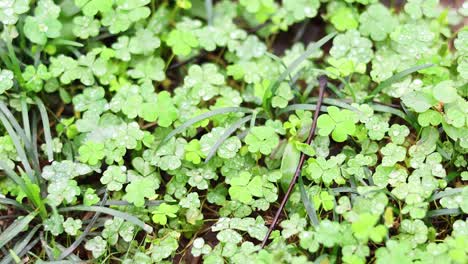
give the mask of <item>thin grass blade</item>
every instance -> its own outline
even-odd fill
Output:
[[[153,228],[149,225],[146,224],[142,221],[136,217],[120,211],[113,209],[105,207],[97,206],[72,206],[70,207],[66,207],[58,209],[59,212],[78,211],[89,211],[98,212],[110,215],[121,218],[127,221],[132,223],[137,226],[141,227],[144,231],[148,233],[152,233],[153,232]]]
[[[72,253],[71,253],[66,257],[71,261],[75,261],[72,263],[78,263],[76,262],[80,263],[83,262],[78,256]],[[56,242],[55,241],[56,245],[56,246],[60,251],[61,252],[65,251],[67,249],[64,246]]]
[[[318,216],[313,203],[310,200],[305,189],[304,183],[303,182],[302,175],[298,176],[298,181],[301,195],[301,199],[305,207],[307,213],[310,219],[313,226],[316,227],[320,224]]]
[[[132,206],[134,205],[126,201],[120,200],[110,200],[104,203],[106,204],[103,205],[110,206]],[[154,200],[152,201],[145,201],[145,206],[157,206],[165,202],[162,200]]]
[[[42,101],[37,97],[35,97],[34,100],[38,106],[43,125],[44,134],[46,146],[46,150],[49,162],[53,161],[53,143],[51,135],[49,119],[48,116],[47,111]]]
[[[224,142],[228,138],[238,129],[244,124],[248,122],[248,121],[252,119],[252,114],[248,116],[244,117],[239,120],[229,127],[210,149],[208,154],[205,160],[205,163],[209,162],[209,161],[215,154],[218,149]]]
[[[455,188],[447,190],[442,191],[434,194],[429,198],[429,202],[434,201],[440,199],[444,197],[455,195],[463,192],[463,189],[467,187],[458,187],[460,188]]]
[[[19,242],[14,246],[12,250],[10,250],[10,254],[4,257],[0,264],[6,264],[10,263],[13,259],[12,251],[17,257],[21,258],[23,249],[27,247],[29,243],[30,242],[37,231],[39,229],[40,225],[36,225],[26,236],[19,240]]]
[[[284,81],[287,76],[292,72],[305,60],[314,52],[334,37],[336,34],[335,32],[329,34],[313,44],[300,56],[291,63],[286,70],[282,72],[278,79],[269,86],[265,92],[263,99],[263,107],[266,112],[270,113],[270,100],[273,95],[281,82]]]
[[[315,111],[317,106],[316,104],[292,104],[294,105],[290,105],[285,108],[280,110],[279,113],[280,114],[292,111],[298,110],[302,110]],[[325,112],[327,111],[327,107],[325,106],[321,106],[320,110],[321,112]]]
[[[24,129],[26,138],[28,138],[30,142],[31,140],[31,136],[30,123],[28,111],[26,100],[23,97],[21,100],[21,109],[23,124]]]
[[[19,157],[28,175],[32,182],[36,182],[36,179],[28,161],[28,160],[19,140],[16,133],[15,133],[6,119],[2,113],[0,113],[0,120],[9,134],[14,144]],[[10,177],[18,184],[24,183],[22,179],[12,170],[11,170],[3,160],[0,160],[0,166],[6,173]]]
[[[0,161],[0,169],[2,169],[8,177],[10,177],[14,182],[20,186],[23,191],[27,191],[26,185],[24,182],[24,180],[19,177],[18,174],[8,167],[8,166],[5,161],[1,160]],[[1,120],[2,116],[0,113],[0,118]],[[28,164],[29,166],[29,163]]]
[[[32,212],[26,216],[13,222],[13,223],[0,234],[0,249],[4,246],[19,234],[19,233],[23,232],[24,228],[27,227],[30,222],[34,219],[37,214],[37,212]]]
[[[396,73],[396,74],[380,83],[371,93],[366,99],[366,101],[370,101],[371,100],[379,93],[384,89],[394,83],[400,81],[409,75],[415,72],[434,66],[434,64],[424,64],[420,65],[414,66],[400,72]]]
[[[21,127],[12,113],[4,102],[0,100],[0,112],[4,114],[5,116],[9,121],[16,132],[24,142],[26,145],[30,145],[30,142],[27,137],[25,132],[22,127]]]
[[[78,247],[89,233],[94,226],[100,215],[100,212],[96,212],[93,216],[91,220],[84,230],[70,246],[62,251],[58,258],[59,261],[64,260],[62,259],[66,258],[72,254],[74,250]],[[104,194],[102,200],[101,198],[100,206],[102,206],[107,202],[108,196],[107,190],[105,190]]]
[[[55,39],[53,42],[54,44],[64,46],[80,47],[84,47],[85,46],[81,43],[69,40],[63,39]]]
[[[207,19],[207,24],[211,26],[213,23],[213,4],[212,0],[205,0],[205,8]]]
[[[410,118],[402,111],[389,106],[377,104],[370,104],[371,108],[379,112],[390,113],[403,119],[404,120],[414,128],[418,130],[419,129],[419,125],[416,123]]]
[[[194,124],[195,124],[206,119],[217,115],[231,113],[252,113],[253,111],[254,110],[248,108],[242,107],[227,107],[223,108],[219,108],[202,114],[188,120],[178,127],[169,133],[160,143],[158,147],[159,148],[160,147],[170,139],[176,135],[180,133],[181,133]]]
[[[15,200],[4,197],[3,198],[1,194],[0,197],[0,204],[9,205],[25,211],[28,212],[29,212],[27,208],[21,204],[16,201]]]
[[[458,208],[452,208],[448,209],[446,208],[444,209],[440,209],[432,210],[427,212],[426,217],[435,217],[447,215],[452,215],[450,216],[458,215],[462,214],[462,211]]]

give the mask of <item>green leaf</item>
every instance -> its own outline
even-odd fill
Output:
[[[152,212],[153,216],[152,217],[153,222],[158,223],[156,224],[166,225],[167,223],[167,219],[170,218],[174,218],[178,215],[175,214],[179,211],[179,206],[177,205],[170,205],[166,203],[162,203],[162,204],[158,206],[156,210]]]
[[[438,100],[443,103],[449,103],[453,102],[459,98],[459,97],[452,81],[443,81],[434,86],[432,90],[434,98]]]
[[[248,146],[248,150],[253,153],[258,152],[263,153],[261,154],[267,155],[271,153],[273,149],[277,146],[279,142],[279,138],[274,129],[270,127],[262,126],[258,126],[260,127],[255,127],[251,128],[249,134],[246,136],[245,141]]]
[[[378,3],[369,6],[366,11],[361,14],[359,20],[360,24],[359,31],[365,36],[370,36],[373,40],[378,41],[383,41],[394,30],[398,23],[396,19],[384,5]]]
[[[333,139],[337,142],[343,142],[347,139],[348,135],[354,135],[356,128],[354,118],[355,120],[355,115],[352,111],[348,110],[339,110],[336,106],[331,106],[327,108],[328,114],[324,114],[319,117],[317,121],[317,126],[319,129],[318,134],[322,136],[326,136],[331,133]]]

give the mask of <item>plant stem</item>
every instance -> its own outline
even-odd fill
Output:
[[[272,222],[266,235],[263,241],[262,240],[261,248],[264,248],[272,232],[276,225],[288,199],[295,185],[300,174],[307,155],[302,152],[294,175],[284,196]],[[317,109],[320,109],[322,104],[324,93],[325,88],[327,84],[326,76],[319,76],[319,95],[316,108],[314,112],[314,116],[313,120],[306,143],[310,145],[315,135],[315,132],[320,111]]]

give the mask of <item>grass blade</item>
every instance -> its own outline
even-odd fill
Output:
[[[96,212],[93,216],[91,220],[84,230],[74,242],[67,248],[62,250],[62,253],[59,255],[58,260],[60,261],[69,256],[72,255],[73,251],[79,246],[91,230],[91,229],[94,225],[98,219],[99,215],[100,217],[100,212]],[[100,206],[103,206],[107,201],[108,196],[107,189],[104,193],[102,200],[101,198]]]
[[[212,0],[205,0],[205,8],[207,19],[207,23],[208,25],[212,25],[213,23],[213,13],[212,8],[213,10],[213,5]]]
[[[252,119],[251,115],[244,117],[229,127],[217,141],[211,148],[205,160],[205,163],[209,162],[209,161],[215,154],[218,149],[223,143],[227,138],[228,138],[238,129],[244,124],[248,122],[248,121]]]
[[[315,111],[317,106],[316,104],[292,104],[294,105],[290,105],[285,108],[280,110],[279,113],[280,114],[292,111],[298,110],[302,110]],[[325,106],[321,106],[320,110],[321,112],[325,112],[327,111],[327,107]]]
[[[310,219],[313,226],[316,227],[319,225],[319,219],[313,203],[310,200],[305,189],[304,183],[303,182],[302,175],[300,175],[298,181],[301,195],[301,199],[305,207],[307,213]]]
[[[442,198],[445,197],[458,194],[464,191],[462,190],[467,187],[458,187],[460,188],[455,188],[439,192],[434,194],[429,198],[429,202],[437,200]]]
[[[390,113],[399,117],[406,121],[409,124],[414,128],[417,130],[419,129],[419,125],[416,123],[411,119],[402,111],[389,106],[377,104],[369,104],[372,109],[379,112]]]
[[[31,140],[31,134],[29,117],[28,112],[27,104],[25,99],[23,97],[21,100],[21,108],[23,124],[24,129],[26,138],[28,138],[30,142]]]
[[[81,43],[69,40],[63,39],[55,39],[53,42],[54,44],[59,45],[66,46],[79,47],[83,47],[85,46]]]
[[[23,249],[27,247],[29,243],[30,242],[37,231],[39,229],[40,225],[36,225],[26,236],[19,240],[19,242],[14,246],[9,255],[4,257],[0,264],[6,264],[11,263],[14,257],[13,256],[11,252],[12,250],[16,256],[17,257],[21,258]]]
[[[49,119],[47,113],[47,111],[42,101],[37,97],[35,97],[34,100],[38,106],[43,125],[44,134],[46,146],[46,150],[49,162],[53,161],[53,143],[51,135]]]
[[[120,200],[108,200],[110,201],[106,201],[104,205],[109,206],[134,206],[133,204],[126,201]],[[165,202],[162,200],[155,200],[151,201],[145,201],[145,206],[157,206]]]
[[[344,102],[341,100],[339,100],[331,98],[324,98],[323,101],[324,104],[336,106],[341,108],[346,109],[353,111],[359,111],[358,109],[345,102]],[[312,98],[308,101],[314,103],[318,101],[318,98]]]
[[[23,232],[24,228],[28,226],[28,225],[35,217],[37,213],[38,212],[33,212],[20,219],[16,220],[6,229],[0,234],[0,249],[4,246],[20,233]]]
[[[58,209],[59,212],[78,211],[85,211],[90,212],[88,211],[98,212],[110,215],[121,218],[127,221],[132,223],[137,226],[141,227],[144,231],[148,233],[152,233],[153,232],[153,228],[149,225],[145,224],[145,223],[136,217],[120,211],[113,209],[105,207],[97,206],[73,206],[69,207],[66,207]]]
[[[2,111],[0,111],[0,121],[3,125],[7,131],[12,140],[19,157],[24,168],[26,172],[30,178],[33,182],[36,182],[32,168],[26,155],[26,153],[21,143],[20,138],[17,133],[13,128],[9,120],[16,122],[16,120],[12,116],[13,120],[9,118],[7,119]],[[26,137],[23,138],[26,140]]]
[[[188,120],[178,127],[169,133],[160,143],[158,147],[159,148],[160,147],[170,139],[176,135],[180,133],[181,133],[194,124],[211,117],[222,114],[232,113],[236,113],[240,112],[245,113],[252,113],[253,111],[254,110],[248,108],[242,107],[226,107],[224,108],[220,108],[206,112],[202,114]]]
[[[380,83],[371,93],[366,99],[366,101],[370,101],[371,100],[379,93],[384,89],[394,83],[400,81],[409,75],[420,70],[428,68],[434,66],[433,64],[424,64],[420,65],[414,66],[400,72],[396,73],[396,74]]]
[[[353,188],[349,187],[335,187],[337,188],[332,188],[331,190],[335,195],[341,193],[354,193],[358,194],[357,190]]]
[[[24,141],[25,145],[30,145],[31,143],[25,133],[21,126],[19,124],[14,116],[7,106],[4,102],[0,100],[0,112],[4,114],[7,119],[11,122],[12,127],[14,128],[16,132],[21,138]]]
[[[67,258],[71,261],[75,261],[71,263],[78,263],[76,262],[80,263],[83,262],[77,255],[70,253]],[[56,242],[55,243],[57,248],[62,252],[66,250],[66,248],[62,245]]]
[[[335,32],[329,34],[313,44],[300,56],[293,61],[288,67],[279,77],[276,81],[269,85],[264,95],[263,100],[263,107],[267,113],[270,113],[270,103],[271,97],[275,94],[276,90],[281,82],[284,81],[287,76],[292,72],[306,59],[314,52],[334,37],[336,34]]]
[[[19,138],[17,134],[13,129],[8,121],[3,114],[3,113],[0,112],[0,121],[6,129],[12,140],[21,162],[27,173],[32,182],[36,182],[36,178],[34,176],[34,172],[33,172],[23,147],[22,146]],[[5,171],[7,168],[6,164],[2,165],[1,163],[0,165]],[[9,176],[11,176],[10,173]]]
[[[458,208],[453,208],[449,209],[445,208],[447,209],[440,209],[432,210],[428,212],[427,211],[426,217],[436,217],[446,215],[457,215],[462,214],[462,211]]]
[[[27,212],[29,212],[29,210],[24,206],[16,201],[15,200],[4,197],[2,196],[4,195],[0,195],[0,204],[8,205],[13,206],[19,209],[23,210]]]

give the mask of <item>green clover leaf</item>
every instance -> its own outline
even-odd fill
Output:
[[[67,203],[72,203],[76,201],[76,197],[80,194],[81,190],[78,186],[78,183],[74,180],[60,179],[62,180],[57,180],[50,183],[47,188],[48,195],[47,196],[47,203],[53,206],[59,206],[64,200]]]
[[[351,228],[356,238],[363,241],[368,241],[368,238],[377,243],[381,242],[387,233],[387,229],[382,225],[376,225],[379,219],[378,216],[367,213],[359,215],[356,221],[352,223]]]
[[[176,214],[180,209],[178,205],[170,205],[166,203],[162,203],[162,204],[158,206],[156,210],[152,212],[153,216],[152,217],[153,222],[154,222],[161,225],[166,225],[167,223],[168,218],[174,218],[178,216]]]
[[[209,185],[209,181],[212,179],[217,179],[217,177],[216,173],[212,170],[208,168],[198,168],[186,172],[186,175],[190,177],[188,181],[189,185],[195,187],[200,190],[208,189]]]
[[[123,185],[123,184],[127,182],[127,177],[126,168],[125,166],[121,166],[111,165],[104,171],[103,175],[100,179],[101,183],[106,185],[108,190],[113,191],[117,191],[122,189]]]
[[[105,240],[100,236],[97,236],[87,241],[84,248],[92,252],[93,257],[97,259],[98,258],[103,254],[104,254],[107,249],[107,244]]]
[[[75,110],[80,112],[87,111],[91,111],[95,113],[100,114],[108,109],[107,100],[103,97],[105,96],[105,92],[103,88],[99,86],[88,88],[84,89],[83,93],[75,96],[72,99]]]
[[[29,9],[29,0],[16,0],[12,1],[5,1],[3,2],[1,7],[0,8],[0,22],[1,22],[5,25],[13,25],[17,23],[20,14],[26,13]]]
[[[87,163],[90,165],[97,165],[104,157],[104,144],[102,143],[97,143],[92,141],[88,141],[78,149],[79,155],[79,160],[82,162]]]
[[[380,116],[374,115],[365,123],[365,127],[366,127],[368,131],[367,132],[369,136],[370,139],[375,140],[381,140],[385,135],[385,134],[389,129],[389,125],[387,121],[385,120]]]
[[[245,141],[248,146],[248,150],[253,153],[258,152],[263,153],[261,154],[267,155],[271,153],[274,148],[278,145],[279,141],[279,136],[275,132],[273,128],[265,126],[257,126],[259,127],[254,127],[250,130],[248,135],[246,136]]]
[[[328,114],[324,114],[319,117],[317,121],[317,126],[319,129],[318,134],[322,136],[328,136],[331,132],[333,140],[337,142],[343,142],[347,139],[348,135],[354,135],[356,129],[355,120],[355,113],[349,110],[340,110],[334,106],[330,106],[327,110]]]
[[[203,152],[201,151],[201,147],[200,143],[198,139],[192,139],[185,147],[185,155],[184,159],[193,163],[194,164],[200,164],[201,160],[202,155],[203,157]]]
[[[23,74],[22,75],[24,79],[26,82],[25,87],[29,90],[34,92],[38,92],[42,90],[44,82],[51,78],[51,74],[48,71],[46,66],[42,64],[41,64],[37,66],[37,70],[33,65],[28,65],[24,70]]]
[[[83,201],[84,205],[88,206],[93,205],[94,205],[100,201],[100,199],[97,195],[94,189],[90,188],[87,188],[87,189],[83,195]]]
[[[307,166],[305,170],[306,176],[317,183],[323,182],[326,186],[330,186],[333,181],[339,184],[344,184],[345,182],[344,178],[342,177],[340,167],[343,163],[345,157],[341,155],[341,156],[332,157],[328,160],[322,157],[318,157],[317,159],[311,158],[307,161]]]
[[[70,217],[69,217],[64,221],[63,225],[64,231],[68,234],[72,236],[76,236],[81,228],[82,226],[82,221],[79,219],[74,219]]]
[[[395,165],[396,163],[404,160],[406,156],[406,148],[399,146],[394,143],[388,143],[387,145],[382,148],[381,148],[380,152],[381,152],[383,156],[382,161],[382,165],[385,166],[389,167]]]
[[[346,7],[347,6],[342,6],[337,9],[331,13],[330,21],[333,25],[338,31],[344,31],[348,30],[355,29],[358,27],[359,23],[357,17],[356,11],[354,9]]]
[[[174,170],[180,167],[182,164],[181,160],[183,159],[185,152],[185,145],[188,143],[182,138],[177,139],[173,138],[166,143],[157,150],[146,150],[143,154],[143,158],[151,164],[159,167],[163,170]]]
[[[394,124],[389,128],[388,132],[388,136],[389,135],[393,143],[398,144],[403,144],[406,138],[409,134],[410,132],[407,126],[395,124]],[[419,121],[419,116],[418,119]]]
[[[421,126],[425,127],[430,126],[430,125],[435,126],[439,125],[442,121],[443,119],[442,115],[438,112],[434,110],[428,110],[418,115],[418,122]]]
[[[286,238],[286,239],[303,231],[306,226],[307,222],[305,218],[296,213],[292,215],[291,214],[290,218],[281,222],[280,225],[283,229],[281,233],[284,238]]]
[[[188,75],[184,79],[184,87],[190,88],[190,94],[192,94],[195,99],[202,99],[203,101],[207,101],[219,94],[221,87],[225,84],[224,76],[219,72],[218,67],[214,64],[208,63],[201,66],[197,65],[192,65],[188,71]]]
[[[147,117],[145,120],[149,121],[153,121],[158,120],[158,124],[163,127],[168,127],[178,118],[179,114],[178,110],[174,105],[173,101],[170,95],[167,91],[161,91],[157,96],[156,109],[154,109],[151,118]],[[153,118],[155,112],[156,114],[156,118]],[[142,116],[145,118],[145,115]]]
[[[193,33],[189,31],[181,31],[177,29],[175,29],[170,32],[166,41],[167,45],[171,47],[174,54],[181,56],[185,56],[189,55],[193,48],[199,47],[199,43],[197,39]]]
[[[359,32],[355,30],[350,30],[345,33],[337,35],[333,40],[333,45],[330,51],[330,55],[336,59],[345,58],[352,60],[356,65],[361,63],[365,64],[369,62],[372,58],[373,54],[372,47],[372,42],[368,39],[360,36]]]
[[[104,0],[74,0],[75,4],[79,7],[86,16],[91,17],[95,16],[98,12],[105,13],[106,13],[112,10],[112,6],[114,1]]]
[[[73,18],[73,27],[72,31],[74,35],[82,39],[87,39],[90,37],[94,37],[98,35],[99,34],[100,24],[99,20],[93,19],[92,17],[84,16],[78,16]],[[112,1],[108,1],[106,2],[110,2]]]
[[[288,13],[293,15],[295,20],[298,21],[302,20],[306,18],[311,18],[316,16],[317,14],[318,9],[320,5],[320,1],[318,0],[283,0],[282,3],[283,3],[283,7],[288,11]]]
[[[52,235],[57,236],[63,233],[64,230],[63,229],[64,218],[62,215],[55,213],[54,214],[49,217],[50,218],[45,219],[43,224],[44,226],[44,230],[49,231]]]
[[[261,176],[254,176],[252,179],[252,175],[249,172],[243,171],[237,177],[233,177],[230,182],[231,187],[229,189],[229,194],[233,200],[236,200],[246,204],[250,204],[253,200],[253,197],[262,197],[263,195],[262,188],[263,184]]]
[[[327,191],[321,191],[321,192],[313,197],[313,200],[315,208],[320,208],[321,206],[324,210],[328,211],[332,210],[335,206],[335,199],[333,195],[332,195]]]
[[[143,55],[152,53],[156,49],[160,46],[160,40],[153,32],[148,29],[143,29],[143,28],[136,31],[135,36],[130,39],[128,46],[130,52],[134,54],[143,54]]]
[[[4,93],[6,91],[13,87],[13,80],[14,76],[12,71],[4,69],[1,69],[0,72],[0,95]]]
[[[292,100],[294,96],[288,83],[284,82],[280,84],[280,85],[277,89],[272,99],[272,106],[276,108],[284,108],[287,106],[289,101]]]
[[[134,61],[131,66],[131,68],[127,71],[130,77],[136,79],[140,79],[140,82],[143,82],[147,80],[163,81],[166,77],[164,70],[165,65],[163,60],[159,57],[149,56]]]
[[[59,37],[61,32],[62,26],[61,22],[57,19],[59,15],[60,11],[60,7],[54,4],[53,0],[40,0],[35,10],[35,16],[27,16],[23,27],[24,33],[29,40],[35,43],[42,45],[46,43],[48,38],[55,38]]]
[[[383,41],[394,30],[397,25],[397,21],[390,12],[384,5],[378,3],[369,6],[366,11],[361,14],[359,19],[360,23],[359,31],[365,36],[370,36],[373,40],[378,41]]]
[[[413,19],[418,19],[422,18],[423,14],[428,17],[429,17],[433,18],[438,16],[440,12],[438,8],[439,0],[408,0],[404,7],[404,11]]]
[[[457,94],[457,90],[455,89],[454,84],[452,81],[446,80],[448,81],[443,81],[439,83],[433,87],[432,91],[434,98],[443,103],[449,103],[453,102],[459,98],[459,95]]]
[[[152,178],[146,177],[144,178],[140,178],[133,180],[127,185],[125,189],[126,193],[123,197],[123,199],[129,202],[134,204],[135,206],[140,207],[144,206],[145,202],[145,198],[150,198],[155,196],[156,182]]]

